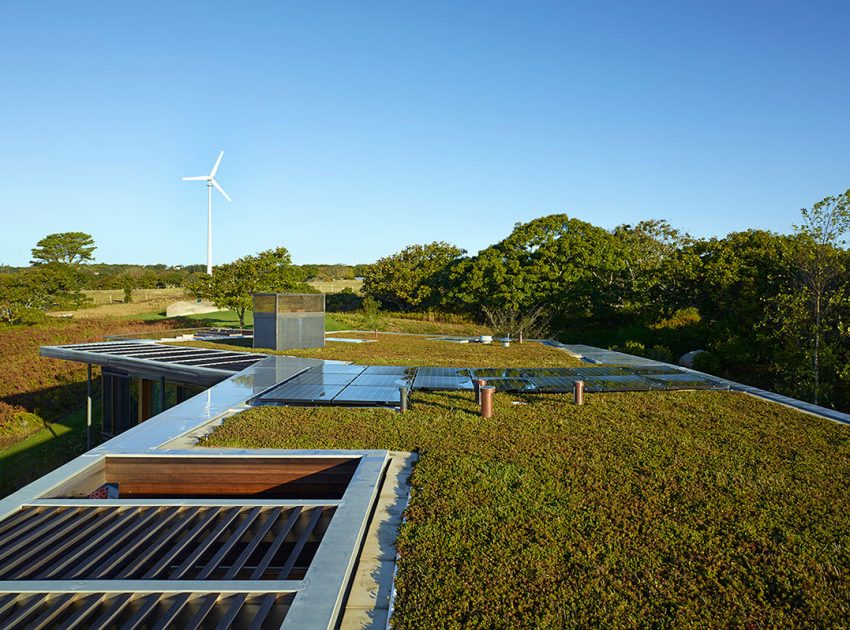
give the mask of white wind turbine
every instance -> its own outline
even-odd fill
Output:
[[[224,197],[228,202],[233,201],[230,197],[223,189],[214,178],[224,155],[224,151],[222,149],[209,175],[188,177],[183,177],[182,181],[206,181],[208,190],[208,228],[207,259],[207,274],[212,274],[212,187],[214,186]]]

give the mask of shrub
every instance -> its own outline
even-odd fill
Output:
[[[657,345],[652,347],[646,352],[645,356],[653,360],[667,363],[671,363],[675,360],[672,351],[667,346]]]
[[[721,368],[721,362],[719,357],[711,352],[707,351],[696,355],[693,362],[694,369],[711,374],[720,374]]]

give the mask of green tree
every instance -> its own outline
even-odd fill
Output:
[[[41,239],[31,251],[33,258],[32,264],[61,263],[74,266],[93,259],[93,253],[96,248],[93,238],[88,234],[81,232],[53,233]]]
[[[218,307],[235,311],[239,319],[240,327],[245,327],[245,313],[253,307],[253,293],[284,292],[307,289],[298,280],[300,273],[292,267],[290,255],[283,246],[238,259],[234,262],[214,267],[212,275],[200,275],[193,280],[187,288],[194,296],[212,301]]]
[[[814,204],[811,209],[801,209],[802,223],[794,226],[796,234],[791,250],[796,282],[791,291],[782,294],[777,302],[782,308],[773,312],[780,317],[775,319],[780,333],[790,340],[796,337],[803,340],[801,345],[808,360],[812,403],[818,404],[821,399],[823,358],[832,359],[841,354],[842,330],[840,312],[847,304],[847,254],[843,238],[850,229],[850,189],[841,195],[826,198]]]
[[[40,313],[46,310],[64,308],[72,309],[79,308],[87,299],[79,290],[79,273],[67,265],[55,263],[44,265],[40,265],[0,279],[0,319],[9,324],[30,323],[40,319]]]
[[[548,305],[564,318],[587,318],[604,311],[602,307],[610,292],[609,285],[613,284],[624,265],[618,257],[613,236],[605,230],[563,214],[541,217],[525,224],[518,223],[506,239],[484,250],[475,257],[458,261],[448,272],[446,305],[452,308],[472,311],[480,316],[482,306],[520,312],[529,312],[541,305]]]
[[[380,259],[366,269],[362,291],[365,295],[370,296],[403,311],[435,305],[439,302],[442,287],[440,281],[442,274],[450,264],[465,253],[462,249],[444,242],[435,242],[425,245],[410,245],[397,254]]]
[[[633,225],[621,225],[613,230],[614,246],[623,265],[614,282],[610,284],[608,301],[613,311],[645,319],[654,319],[672,313],[677,307],[667,301],[674,291],[676,273],[682,260],[679,255],[683,247],[693,242],[689,236],[674,228],[666,220],[646,220]]]

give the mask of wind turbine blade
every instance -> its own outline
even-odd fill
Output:
[[[219,155],[210,173],[210,177],[214,177],[217,172],[218,169],[220,164],[223,157],[224,151],[222,150]]]
[[[210,179],[210,177],[208,176],[195,176],[191,177],[183,177],[182,180],[185,181],[206,181]]]
[[[215,179],[211,178],[209,180],[213,185],[228,201],[233,201],[230,197],[223,189],[218,183]]]

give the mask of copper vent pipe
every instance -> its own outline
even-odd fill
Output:
[[[476,404],[480,404],[481,400],[480,395],[480,388],[487,385],[486,380],[482,379],[474,379],[473,382],[473,386]]]
[[[579,380],[574,382],[574,404],[578,405],[582,405],[584,402],[584,381]]]
[[[481,413],[482,418],[492,418],[493,414],[493,408],[495,388],[494,386],[486,386],[486,385],[479,388],[480,395]]]

